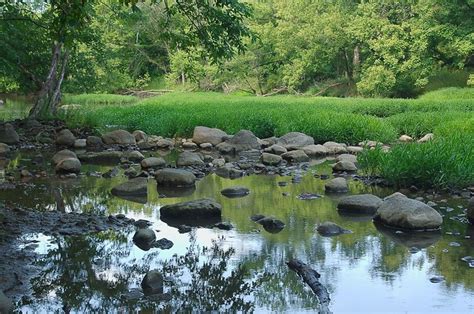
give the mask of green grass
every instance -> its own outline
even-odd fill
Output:
[[[240,95],[227,95],[216,93],[171,93],[165,95],[144,100],[130,106],[112,105],[107,106],[95,105],[86,106],[80,111],[67,117],[68,123],[76,125],[83,125],[99,128],[110,124],[131,130],[139,129],[151,134],[167,136],[191,136],[195,126],[200,125],[220,128],[231,134],[241,129],[249,129],[259,137],[278,136],[290,131],[304,132],[314,137],[316,142],[332,140],[353,144],[368,139],[391,143],[400,135],[405,133],[417,137],[433,131],[439,124],[463,117],[471,117],[474,111],[474,99],[438,100],[376,99],[287,96],[260,97]]]
[[[429,92],[419,97],[419,99],[428,100],[442,100],[440,99],[451,100],[470,99],[474,99],[474,88],[465,88],[449,87]]]
[[[17,119],[22,119],[28,116],[30,110],[32,105],[32,101],[27,99],[23,97],[17,97],[13,98],[8,98],[5,103],[0,109],[0,121],[11,121]]]
[[[430,78],[428,84],[424,88],[424,92],[429,92],[442,89],[449,87],[458,87],[462,88],[467,86],[467,81],[470,73],[473,73],[473,69],[466,68],[462,70],[456,69],[440,69],[433,74]]]
[[[127,105],[136,103],[139,99],[133,96],[120,95],[110,94],[87,94],[73,95],[67,94],[63,96],[62,103],[68,105],[74,104],[77,105]]]

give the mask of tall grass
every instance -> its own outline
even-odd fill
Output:
[[[420,99],[427,100],[439,100],[444,99],[449,100],[470,99],[474,99],[474,88],[463,88],[453,87],[445,88],[429,92],[419,97]]]
[[[139,99],[137,97],[124,95],[108,94],[83,94],[75,95],[67,94],[63,96],[62,103],[68,105],[72,104],[79,105],[91,105],[95,106],[100,105],[127,105],[137,103]]]

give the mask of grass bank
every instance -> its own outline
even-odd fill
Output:
[[[220,128],[231,134],[241,129],[249,129],[259,137],[278,136],[291,131],[300,131],[314,137],[316,142],[334,140],[352,144],[368,139],[392,143],[402,132],[418,136],[434,130],[443,121],[443,117],[451,116],[452,120],[472,115],[474,111],[474,99],[438,100],[410,99],[379,99],[284,96],[262,97],[235,95],[227,95],[215,93],[172,93],[163,96],[147,99],[128,106],[120,104],[111,104],[104,106],[97,103],[86,103],[81,109],[65,117],[69,123],[75,125],[85,125],[97,128],[110,125],[122,127],[131,130],[140,129],[148,133],[166,136],[190,136],[195,126],[200,125]],[[411,126],[412,130],[406,129],[403,120],[414,115],[413,122],[406,124]],[[434,117],[421,127],[419,121],[430,115]]]

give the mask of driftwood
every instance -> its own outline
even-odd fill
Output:
[[[319,280],[321,276],[319,273],[306,264],[301,261],[297,259],[293,259],[286,263],[289,268],[297,273],[303,280],[312,290],[317,297],[319,301],[320,305],[319,313],[332,313],[329,309],[330,298],[328,290],[326,288]]]

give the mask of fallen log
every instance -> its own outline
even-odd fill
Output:
[[[317,271],[313,269],[309,266],[301,261],[297,259],[293,259],[286,263],[289,268],[297,273],[303,280],[312,290],[319,300],[320,308],[319,313],[332,313],[329,309],[330,298],[328,290],[326,288],[319,280],[321,276]]]

